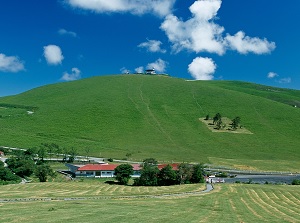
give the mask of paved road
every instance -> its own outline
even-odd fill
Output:
[[[234,178],[225,178],[225,183],[235,183],[236,181],[243,182],[247,182],[251,181],[251,183],[258,183],[263,184],[267,182],[269,183],[276,184],[291,184],[294,179],[300,179],[300,175],[299,174],[297,175],[238,175]]]

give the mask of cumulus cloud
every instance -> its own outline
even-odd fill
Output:
[[[44,56],[48,64],[53,65],[61,64],[61,63],[64,58],[64,55],[63,57],[62,52],[59,46],[53,45],[47,45],[49,46],[44,46]]]
[[[161,48],[161,46],[162,42],[157,40],[147,40],[147,42],[144,42],[138,45],[138,47],[142,48],[146,48],[148,50],[146,51],[153,52],[158,52],[165,53],[166,51],[166,50]]]
[[[212,59],[211,58],[203,57],[198,57],[194,59],[191,64],[189,64],[188,68],[188,72],[191,74],[194,79],[199,80],[211,80],[214,78],[213,74],[214,74],[216,69],[216,65]]]
[[[18,57],[14,56],[7,56],[4,54],[0,53],[0,71],[5,72],[17,72],[21,71],[25,69],[24,67],[24,63],[21,61],[20,61]]]
[[[81,78],[81,71],[77,68],[73,68],[72,67],[71,72],[72,73],[64,72],[62,78],[61,76],[61,80],[68,81],[72,81],[77,80]]]
[[[147,69],[151,69],[154,68],[156,72],[160,72],[162,73],[166,71],[166,67],[168,63],[165,61],[159,58],[160,59],[158,59],[154,62],[153,63],[149,63],[147,66]]]
[[[171,13],[174,4],[176,0],[120,0],[66,0],[67,3],[73,7],[78,8],[85,10],[89,10],[98,13],[130,13],[139,15],[147,13],[153,13],[159,16],[165,16]]]
[[[69,31],[65,29],[59,29],[58,32],[60,35],[67,35],[73,37],[77,37],[77,34],[75,32]]]
[[[267,76],[269,79],[275,78],[275,77],[279,76],[277,73],[273,72],[269,72]]]
[[[172,44],[173,51],[178,52],[184,50],[192,51],[197,53],[202,52],[215,53],[221,55],[225,53],[227,49],[235,50],[242,54],[251,53],[259,54],[268,53],[275,49],[275,42],[270,42],[266,39],[260,39],[256,37],[252,38],[248,36],[245,36],[245,33],[241,31],[237,32],[234,36],[228,34],[224,37],[225,28],[215,23],[218,10],[221,8],[222,0],[198,0],[191,5],[189,9],[192,15],[192,17],[186,21],[184,21],[172,14],[168,15],[160,27],[166,34],[169,40]]]
[[[256,37],[250,38],[252,37],[246,36],[245,37],[245,33],[241,31],[239,31],[233,36],[232,36],[228,34],[227,35],[225,39],[227,44],[230,49],[235,50],[242,54],[252,53],[257,54],[262,54],[269,53],[274,50],[276,46],[274,42],[270,42],[266,39],[260,39]]]
[[[135,68],[135,72],[138,73],[143,73],[144,71],[144,67],[142,66]]]
[[[165,32],[169,40],[172,44],[172,48],[176,53],[185,49],[193,51],[198,53],[201,52],[205,52],[216,53],[222,55],[225,51],[223,42],[222,35],[224,28],[215,23],[211,20],[216,16],[217,12],[221,6],[221,0],[211,0],[207,1],[196,1],[189,8],[193,16],[188,21],[183,21],[174,15],[168,15],[165,19],[160,28]]]

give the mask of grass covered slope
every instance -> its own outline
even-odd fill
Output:
[[[252,89],[249,94],[250,84],[245,83],[244,87],[240,82],[196,81],[188,81],[160,76],[124,75],[97,77],[66,83],[45,86],[14,96],[0,98],[0,103],[4,108],[0,109],[0,115],[5,112],[0,121],[0,142],[4,145],[18,147],[32,147],[47,142],[53,142],[66,147],[75,147],[81,154],[85,155],[85,148],[90,148],[90,155],[123,158],[126,154],[131,153],[133,159],[141,159],[147,157],[155,157],[161,160],[214,162],[218,158],[237,160],[276,160],[287,166],[291,160],[299,164],[300,127],[300,110],[290,105],[269,99],[259,91]],[[240,115],[242,124],[254,134],[212,133],[198,118],[208,115],[213,116],[218,112],[231,119]],[[299,91],[293,91],[293,100],[300,101]],[[34,114],[27,114],[25,109],[21,105],[34,109]],[[276,92],[279,97],[288,97],[284,94]],[[6,104],[18,106],[8,108]]]

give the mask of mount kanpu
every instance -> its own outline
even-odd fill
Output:
[[[73,147],[83,156],[88,150],[90,155],[117,158],[129,157],[133,160],[139,160],[150,157],[165,161],[212,163],[218,165],[226,165],[243,168],[273,169],[277,170],[294,169],[300,168],[300,158],[299,154],[300,146],[300,91],[296,90],[284,89],[236,81],[192,81],[160,75],[113,75],[109,76],[94,77],[71,82],[54,84],[37,88],[18,95],[0,98],[0,145],[21,148],[37,147],[42,143],[55,143],[62,147]],[[247,129],[247,133],[235,131],[213,131],[202,121],[207,115],[212,118],[217,112],[230,121],[239,116],[241,128]]]

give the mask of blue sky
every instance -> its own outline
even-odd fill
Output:
[[[239,80],[287,88],[300,89],[300,67],[299,63],[300,41],[300,1],[264,0],[239,1],[232,0],[103,0],[2,0],[0,4],[0,96],[17,94],[33,88],[49,84],[69,81],[101,75],[119,74],[128,71],[132,73],[143,71],[148,68],[155,68],[158,73],[167,73],[174,77],[201,80]]]

